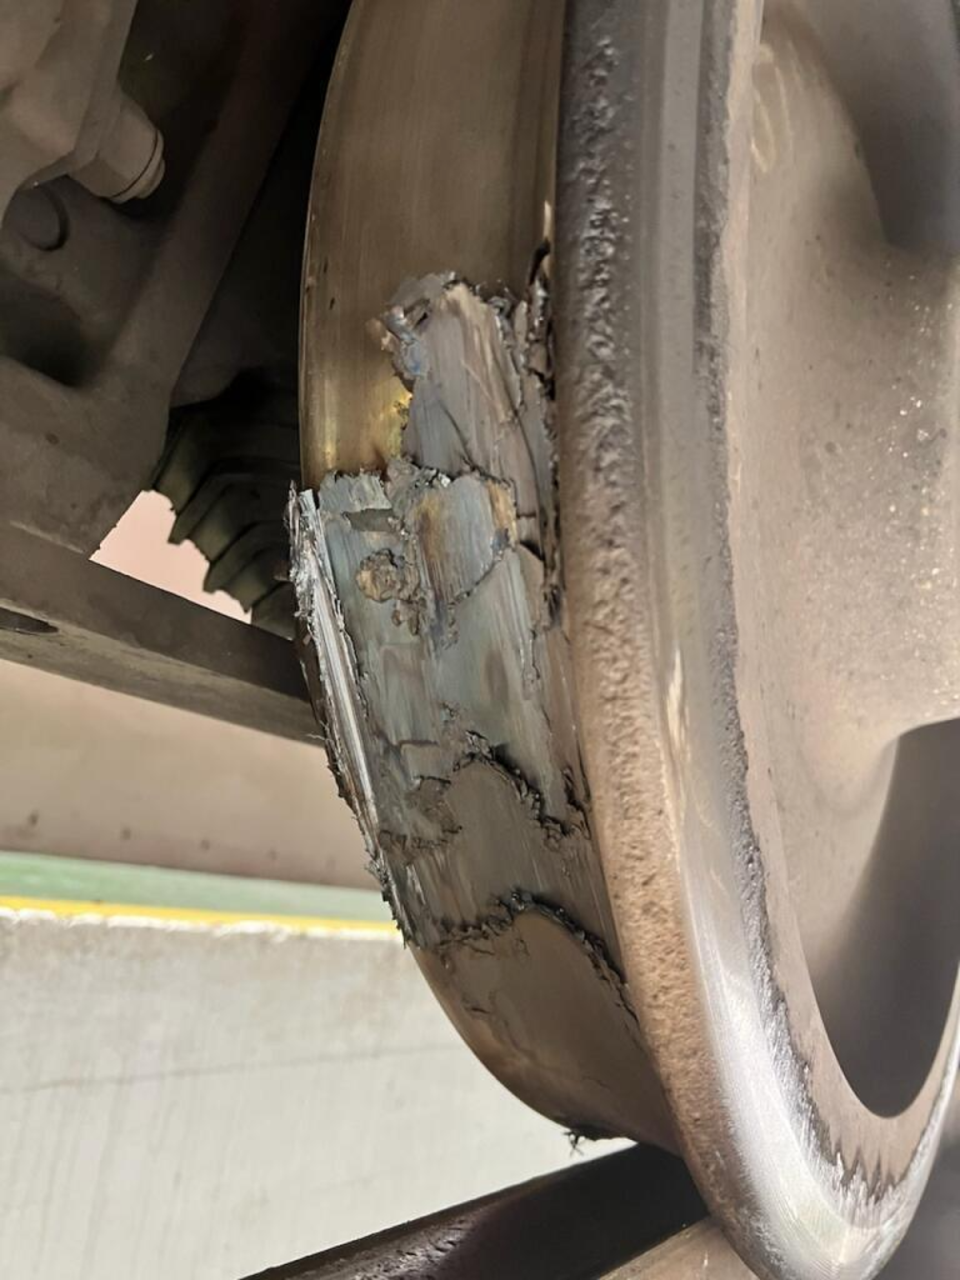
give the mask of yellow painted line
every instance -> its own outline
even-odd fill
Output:
[[[103,919],[126,919],[167,921],[210,926],[225,926],[250,923],[272,925],[299,933],[322,932],[340,934],[357,934],[398,935],[395,923],[385,921],[370,921],[248,912],[232,912],[198,908],[174,907],[8,896],[0,896],[0,908],[16,912],[43,912],[59,918],[93,917]]]

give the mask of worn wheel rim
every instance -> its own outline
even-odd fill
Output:
[[[924,1186],[957,1065],[956,949],[941,957],[949,986],[938,1045],[910,1103],[883,1117],[871,1112],[850,1086],[834,1050],[813,989],[780,848],[758,839],[744,738],[743,667],[738,667],[737,630],[744,597],[731,530],[738,496],[729,471],[741,363],[729,364],[746,303],[736,292],[746,273],[743,201],[748,201],[750,148],[756,141],[755,69],[769,51],[778,6],[767,5],[764,46],[760,45],[762,5],[668,5],[656,13],[587,2],[572,5],[558,197],[559,348],[562,510],[579,535],[567,548],[581,712],[602,853],[634,999],[698,1182],[750,1264],[775,1276],[863,1276],[878,1271],[906,1228]],[[891,20],[891,40],[952,19],[945,6],[893,6],[873,18]],[[901,199],[892,219],[900,239],[935,237],[950,221],[920,202],[912,214]],[[924,175],[934,202],[951,185]],[[955,111],[955,81],[942,112]],[[814,28],[821,11],[809,5],[806,19]]]

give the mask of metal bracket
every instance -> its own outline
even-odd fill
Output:
[[[76,552],[8,526],[0,526],[0,658],[303,742],[320,739],[293,646],[288,641],[91,562]]]

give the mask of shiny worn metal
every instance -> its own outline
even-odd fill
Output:
[[[939,141],[957,117],[960,83],[954,16],[947,3],[857,5],[865,33],[853,57],[846,23],[819,0],[474,6],[430,0],[411,10],[355,4],[318,150],[303,291],[304,492],[292,519],[300,601],[341,774],[363,822],[375,864],[420,962],[464,1037],[514,1091],[575,1128],[646,1136],[681,1148],[714,1214],[751,1268],[772,1280],[865,1280],[883,1266],[911,1221],[934,1156],[958,1061],[956,810],[950,786],[960,679],[956,510],[956,273],[949,256],[958,164]],[[565,61],[555,101],[529,55],[532,22],[549,50],[564,27]],[[882,100],[876,86],[904,50],[932,69],[912,112],[899,74]],[[576,850],[510,816],[519,776],[536,819],[580,828]],[[529,493],[504,440],[547,460]],[[531,557],[542,579],[502,595],[507,568]],[[594,1029],[618,1006],[637,1033],[601,1041]],[[467,782],[487,769],[509,781],[469,801]],[[529,435],[530,373],[545,434]],[[917,181],[911,199],[889,177],[897,167]],[[464,47],[484,74],[459,75]],[[531,644],[553,658],[525,663]]]

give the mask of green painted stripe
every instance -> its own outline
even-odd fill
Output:
[[[379,922],[392,919],[378,891],[271,880],[45,855],[0,852],[0,897],[55,899],[227,912]]]

